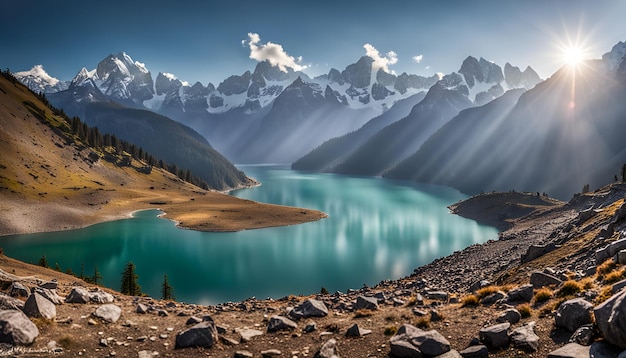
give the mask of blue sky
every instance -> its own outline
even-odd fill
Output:
[[[393,50],[396,62],[388,65],[389,71],[431,75],[438,72],[448,73],[458,70],[464,58],[469,55],[486,58],[503,66],[506,61],[523,68],[530,64],[543,78],[549,76],[562,64],[561,49],[569,41],[585,45],[587,57],[598,58],[619,41],[626,41],[626,1],[541,0],[509,1],[391,1],[381,2],[353,1],[238,1],[158,1],[10,0],[2,4],[3,15],[0,24],[0,66],[15,71],[26,70],[41,63],[49,74],[63,80],[69,80],[84,66],[91,70],[109,54],[124,51],[147,66],[155,76],[160,71],[173,73],[182,80],[218,83],[230,75],[254,69],[256,60],[250,58],[249,33],[259,34],[258,48],[270,43],[281,45],[284,52],[295,59],[302,58],[298,65],[308,67],[303,71],[312,76],[326,73],[333,67],[341,70],[365,54],[364,44],[370,44],[383,57]],[[419,63],[412,59],[421,56]]]

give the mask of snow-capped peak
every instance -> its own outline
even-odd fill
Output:
[[[59,81],[58,79],[51,76],[45,71],[42,65],[35,65],[30,70],[18,72],[14,74],[17,79],[35,92],[42,92],[46,93],[55,92],[66,89],[69,85],[65,82]]]
[[[602,60],[603,60],[609,72],[614,73],[618,68],[626,55],[626,42],[622,42],[620,41],[612,48],[610,52],[606,53],[602,56]]]

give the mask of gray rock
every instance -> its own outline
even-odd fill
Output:
[[[37,318],[42,318],[50,320],[54,319],[56,316],[56,308],[54,304],[47,299],[37,293],[33,293],[25,302],[23,311],[28,317]]]
[[[500,348],[506,346],[509,342],[508,330],[510,326],[510,323],[502,323],[481,329],[479,332],[479,337],[481,341],[486,345],[493,348]]]
[[[15,310],[2,310],[0,313],[0,343],[7,343],[13,345],[30,345],[38,337],[39,333],[37,328],[23,312]]]
[[[480,302],[481,304],[486,305],[490,305],[502,300],[506,299],[506,295],[504,292],[498,291],[497,291],[483,298]]]
[[[437,322],[442,320],[442,318],[438,311],[434,309],[431,309],[430,312],[430,321],[433,322]]]
[[[577,343],[582,345],[589,346],[593,340],[593,324],[586,324],[579,327],[572,335],[569,340],[569,343]]]
[[[616,255],[617,259],[616,262],[621,265],[626,264],[626,250],[620,250]]]
[[[175,348],[200,347],[209,348],[218,343],[218,334],[214,323],[209,321],[205,321],[195,325],[188,329],[177,334],[175,342]]]
[[[620,291],[625,287],[626,287],[626,279],[625,279],[613,284],[612,289],[612,293],[614,294]]]
[[[330,339],[321,346],[319,350],[314,357],[319,358],[339,358],[339,356],[337,352],[337,343],[335,339]]]
[[[267,350],[261,351],[261,355],[263,358],[276,357],[281,355],[282,353],[280,350],[276,349],[271,349]]]
[[[252,353],[248,351],[236,351],[234,354],[234,358],[250,358],[254,357],[253,353]]]
[[[323,317],[328,315],[328,310],[325,304],[321,301],[313,299],[308,299],[297,306],[289,312],[289,316],[297,320],[301,318],[316,317]]]
[[[373,331],[365,329],[359,327],[358,324],[355,324],[349,328],[346,332],[346,336],[349,337],[361,337],[365,335],[369,334]]]
[[[598,341],[593,343],[590,347],[589,354],[590,358],[617,358],[623,350],[605,341]]]
[[[52,290],[56,290],[58,288],[58,284],[57,281],[53,280],[51,281],[50,281],[40,285],[39,287],[46,289]]]
[[[591,312],[593,309],[593,305],[581,298],[574,298],[576,299],[571,299],[562,303],[557,310],[555,321],[556,326],[564,328],[571,332],[575,331],[578,327],[592,322],[592,316]]]
[[[520,321],[521,320],[521,316],[520,312],[515,309],[506,309],[501,315],[497,317],[496,322],[501,323],[508,322],[512,324],[514,324]]]
[[[142,314],[146,314],[148,311],[148,307],[145,305],[141,303],[138,303],[136,309],[136,313]]]
[[[488,358],[489,354],[489,352],[487,346],[483,345],[472,345],[474,346],[470,346],[463,350],[459,352],[462,357],[465,358]]]
[[[288,330],[297,328],[297,324],[293,321],[283,316],[276,315],[271,317],[268,323],[267,332],[275,332],[281,330]]]
[[[219,332],[218,331],[219,339],[223,344],[230,346],[234,346],[239,345],[240,342],[236,340],[219,334]]]
[[[25,286],[22,284],[18,282],[13,282],[10,287],[9,291],[9,295],[12,297],[22,297],[27,298],[30,294],[29,289]]]
[[[531,274],[530,281],[531,284],[535,289],[547,286],[554,285],[559,285],[563,282],[561,280],[554,276],[540,271],[536,271]]]
[[[533,291],[533,287],[530,283],[525,285],[521,286],[509,291],[507,294],[508,296],[508,302],[529,302],[532,300],[534,292]]]
[[[99,307],[93,312],[93,316],[94,316],[103,320],[110,323],[114,323],[118,321],[121,315],[122,310],[119,306],[112,304],[104,304]]]
[[[607,300],[596,307],[595,306],[594,312],[596,324],[603,335],[604,339],[613,344],[618,346],[623,349],[626,349],[626,290],[622,290]]]
[[[305,333],[309,333],[315,331],[317,327],[315,322],[311,321],[312,322],[308,322],[305,327],[304,330]]]
[[[18,299],[12,297],[2,292],[0,292],[0,310],[22,310],[24,306],[24,302]]]
[[[356,300],[356,304],[355,308],[358,310],[359,309],[364,309],[377,310],[378,308],[378,301],[375,297],[359,296],[358,296]]]
[[[430,291],[425,294],[427,298],[434,300],[447,302],[449,296],[447,292],[443,291]]]
[[[530,245],[527,250],[526,254],[522,254],[521,259],[521,263],[526,263],[531,261],[550,252],[555,250],[558,246],[554,243],[547,245]]]
[[[99,289],[98,290],[89,292],[89,298],[91,302],[96,303],[102,304],[105,303],[111,303],[115,300],[114,299],[113,295],[110,294]]]
[[[56,290],[39,287],[37,287],[33,289],[33,293],[37,293],[44,297],[56,305],[61,305],[64,301],[62,297],[61,297],[57,294]]]
[[[203,320],[200,318],[193,316],[192,316],[188,318],[185,324],[188,325],[194,325],[202,322]]]
[[[580,345],[576,343],[569,343],[564,346],[556,350],[549,353],[547,357],[550,358],[590,358],[590,347]]]
[[[510,340],[512,345],[516,348],[521,349],[527,352],[534,352],[538,350],[539,344],[539,338],[534,331],[535,321],[526,324],[513,330],[510,335]]]
[[[404,324],[390,340],[391,351],[391,355],[399,357],[421,357],[422,355],[431,356],[437,356],[450,351],[450,345],[446,338],[435,330],[425,331],[411,325]]]
[[[66,297],[65,302],[68,303],[89,303],[90,301],[90,297],[89,293],[85,288],[79,287],[73,287],[69,295]]]
[[[475,292],[478,291],[478,290],[491,285],[491,282],[487,280],[481,280],[477,282],[476,282],[470,286],[470,290],[471,292]]]
[[[462,356],[458,351],[454,350],[451,350],[441,355],[436,356],[436,358],[462,358]]]
[[[238,331],[242,342],[248,342],[254,337],[262,335],[263,333],[262,331],[253,329],[242,329]]]

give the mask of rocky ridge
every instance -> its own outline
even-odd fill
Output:
[[[0,257],[0,280],[4,289],[0,297],[0,323],[5,328],[0,336],[5,352],[42,356],[54,353],[62,355],[146,357],[163,356],[271,357],[275,356],[320,357],[511,357],[528,354],[553,357],[575,357],[590,356],[616,357],[626,349],[623,335],[625,302],[626,226],[626,184],[614,184],[594,192],[577,196],[567,203],[547,201],[536,203],[530,212],[506,209],[511,227],[500,234],[500,239],[467,248],[418,269],[411,276],[345,292],[323,293],[306,297],[290,296],[275,300],[249,300],[209,306],[157,300],[147,297],[128,297],[112,291],[88,285],[74,277],[16,261],[4,256]],[[485,202],[492,206],[498,195],[505,204],[513,199],[506,194],[491,194]],[[517,193],[518,200],[528,206],[533,194]],[[470,210],[481,211],[475,203]],[[459,213],[466,215],[461,204]]]

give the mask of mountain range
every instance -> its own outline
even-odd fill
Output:
[[[228,77],[218,85],[183,82],[171,74],[159,73],[154,81],[147,67],[124,53],[107,56],[93,71],[83,69],[68,83],[38,80],[32,71],[20,73],[20,80],[48,93],[51,102],[74,115],[84,116],[86,122],[102,116],[102,124],[121,113],[103,117],[93,104],[112,106],[125,113],[128,120],[149,110],[193,128],[228,158],[240,163],[293,162],[293,169],[364,175],[380,175],[396,179],[408,179],[452,186],[469,194],[494,190],[516,190],[544,192],[565,199],[587,184],[596,187],[613,180],[625,158],[626,151],[617,137],[623,129],[622,114],[626,113],[619,99],[624,93],[626,44],[619,43],[600,60],[591,60],[576,68],[565,66],[544,82],[530,66],[523,70],[508,63],[502,67],[483,58],[466,57],[457,72],[429,77],[387,73],[366,55],[343,70],[331,69],[327,74],[312,78],[301,72],[282,71],[266,62],[259,62],[254,70]],[[575,80],[576,92],[571,89]]]

